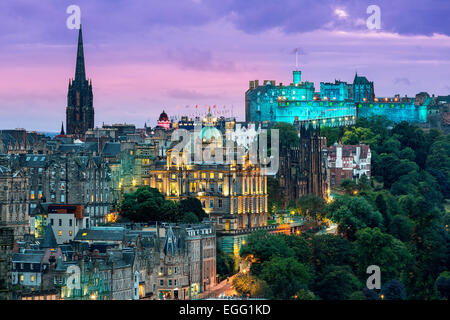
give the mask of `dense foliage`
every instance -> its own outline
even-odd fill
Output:
[[[302,197],[295,205],[295,212],[311,219],[319,220],[325,217],[338,224],[338,235],[301,234],[291,236],[258,232],[250,235],[241,250],[241,257],[253,257],[249,275],[265,282],[265,297],[279,299],[352,299],[359,300],[448,299],[450,283],[449,268],[449,238],[448,231],[449,215],[445,208],[450,191],[450,137],[435,129],[425,130],[405,122],[393,125],[382,117],[371,119],[358,119],[356,125],[350,128],[327,128],[322,130],[330,145],[336,142],[347,144],[365,143],[370,145],[372,156],[372,179],[364,177],[357,182],[344,180],[340,195],[332,202],[327,204],[311,196]],[[370,265],[380,266],[382,289],[370,290],[365,287],[369,275],[365,272]],[[275,180],[272,201],[276,204]]]
[[[200,201],[195,198],[189,198],[176,202],[165,199],[164,195],[160,193],[157,189],[149,187],[139,187],[134,193],[125,194],[120,209],[120,218],[122,221],[143,222],[158,221],[188,223],[197,223],[202,221],[206,216]]]

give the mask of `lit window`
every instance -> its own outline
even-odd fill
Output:
[[[62,236],[62,231],[60,229],[58,232],[58,236]]]
[[[20,281],[24,281],[24,276],[22,274],[20,277]]]
[[[69,236],[72,236],[72,231],[69,231]]]
[[[210,174],[210,178],[213,179],[214,179],[214,172],[211,172]]]
[[[33,274],[31,277],[31,282],[34,282],[35,278]]]

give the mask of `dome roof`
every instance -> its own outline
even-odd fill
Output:
[[[208,142],[214,139],[214,140],[218,141],[223,138],[222,137],[221,131],[214,127],[206,126],[207,127],[203,127],[200,133],[200,137],[202,141],[206,141]]]
[[[159,121],[167,121],[169,120],[168,116],[163,109],[163,112],[160,114],[158,122]]]

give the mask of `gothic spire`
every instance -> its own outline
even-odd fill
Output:
[[[64,126],[62,121],[62,123],[60,135],[65,135]]]
[[[80,26],[78,40],[78,46],[77,53],[76,66],[75,81],[84,81],[86,80],[85,69],[84,52],[83,45],[82,32],[81,23]]]

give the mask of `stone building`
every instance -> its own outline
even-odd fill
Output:
[[[76,204],[83,205],[85,209],[85,215],[89,217],[89,221],[93,226],[106,221],[106,216],[110,209],[110,169],[104,158],[89,153],[83,154],[68,152],[58,152],[51,155],[35,155],[31,154],[21,155],[21,164],[25,169],[30,178],[30,182],[29,191],[32,210],[36,207],[39,201],[63,204]]]
[[[155,188],[165,195],[166,199],[178,201],[190,197],[195,197],[200,200],[205,211],[216,223],[216,227],[221,230],[230,230],[243,229],[261,226],[265,226],[267,222],[268,205],[267,198],[266,176],[262,174],[260,168],[247,160],[242,164],[200,164],[184,165],[180,167],[171,164],[171,156],[169,151],[168,161],[156,163],[149,172],[148,179],[151,187]]]
[[[28,191],[29,189],[29,180],[24,171],[24,170],[0,166],[0,225],[7,226],[13,228],[15,237],[19,239],[30,232],[29,201]]]
[[[14,245],[14,229],[0,225],[0,300],[9,300],[12,298],[11,285],[11,275],[12,257]]]
[[[312,126],[295,123],[299,132],[299,144],[297,147],[283,148],[280,151],[280,164],[278,172],[276,176],[281,189],[285,208],[291,201],[295,201],[303,195],[309,194],[313,194],[319,197],[324,197],[326,193],[327,187],[325,159],[322,155],[322,148],[326,146],[326,138],[320,136],[320,131],[319,127],[315,128]]]
[[[78,39],[78,43],[75,78],[69,81],[67,100],[66,117],[66,124],[67,134],[79,136],[84,135],[87,130],[94,128],[94,111],[93,104],[92,81],[86,79],[82,31],[81,26],[80,26]]]
[[[0,153],[9,154],[37,153],[42,152],[46,152],[47,149],[46,144],[50,138],[42,134],[35,132],[28,132],[24,129],[15,129],[11,130],[0,130]]]
[[[208,290],[216,284],[216,234],[214,229],[214,225],[201,224],[199,225],[190,225],[183,228],[186,234],[186,238],[185,239],[190,271],[189,270],[190,293],[191,297],[194,297],[201,292]]]
[[[327,175],[330,187],[339,186],[344,179],[348,179],[358,181],[361,176],[366,175],[369,179],[371,176],[371,155],[370,146],[364,144],[358,145],[340,145],[336,144],[327,148]]]

